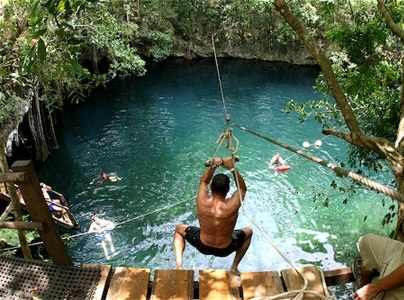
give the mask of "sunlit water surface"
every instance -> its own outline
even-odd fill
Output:
[[[282,110],[290,99],[300,102],[321,98],[312,89],[317,72],[314,68],[238,60],[219,60],[225,102],[222,101],[214,60],[202,60],[193,62],[171,61],[150,67],[146,76],[112,83],[107,88],[94,92],[89,101],[77,107],[66,110],[59,131],[60,149],[53,154],[40,171],[40,178],[66,196],[83,232],[89,228],[91,215],[97,214],[120,225],[111,233],[116,250],[108,260],[93,236],[84,234],[73,239],[69,250],[76,265],[95,263],[155,269],[169,269],[175,267],[172,239],[175,225],[181,222],[197,226],[194,201],[200,176],[205,169],[203,163],[218,150],[217,140],[225,127],[225,111],[229,113],[232,122],[301,150],[304,141],[312,145],[306,152],[336,164],[340,161],[346,161],[346,146],[336,138],[323,136],[319,125],[312,120],[300,124],[295,114],[283,114]],[[369,232],[390,233],[392,226],[380,227],[386,208],[381,205],[381,196],[367,189],[359,190],[343,205],[344,196],[330,186],[334,179],[340,186],[347,187],[350,180],[338,178],[328,169],[232,125],[234,136],[239,140],[239,170],[246,180],[248,192],[236,227],[251,226],[255,232],[250,248],[239,266],[241,271],[281,270],[290,266],[267,241],[268,237],[286,257],[297,264],[313,264],[328,270],[348,265],[357,254],[356,242],[360,235]],[[184,255],[184,268],[199,269],[227,269],[235,255],[224,258],[205,256],[187,246]],[[293,167],[290,171],[278,174],[267,168],[268,162],[277,151]],[[89,183],[102,171],[116,173],[122,180],[97,186]],[[374,179],[387,183],[390,175],[388,171],[378,174]],[[319,192],[330,200],[327,209],[323,205],[324,198],[313,199]],[[219,156],[227,156],[231,153],[223,146],[219,151]],[[320,148],[313,146],[317,140],[323,141]],[[249,218],[253,219],[259,227],[254,226]],[[388,206],[391,200],[385,199]]]

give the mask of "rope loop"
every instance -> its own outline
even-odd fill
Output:
[[[221,134],[216,142],[216,143],[220,145],[225,141],[226,141],[226,148],[228,148],[233,156],[234,155],[237,153],[239,146],[239,142],[237,138],[233,135],[233,129],[231,128],[227,130],[226,130]],[[233,145],[233,141],[234,139],[236,143],[236,147],[234,149]]]

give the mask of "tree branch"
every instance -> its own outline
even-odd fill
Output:
[[[402,85],[400,101],[400,110],[401,112],[399,125],[397,131],[397,136],[395,144],[396,149],[401,153],[404,153],[404,57],[402,60]]]
[[[293,14],[284,0],[274,0],[273,4],[296,33],[310,51],[322,70],[324,77],[327,81],[332,94],[340,109],[347,125],[350,130],[353,140],[360,138],[363,135],[350,105],[346,98],[345,94],[336,77],[329,61],[314,39],[312,38],[304,27],[294,14]]]
[[[351,134],[341,132],[337,130],[326,128],[328,129],[323,129],[322,133],[328,135],[333,135],[342,139],[353,145],[371,150],[381,155],[385,155],[389,161],[392,168],[393,173],[397,176],[403,172],[404,161],[404,157],[396,150],[393,144],[389,141],[383,138],[377,137],[371,137],[366,135],[362,135],[360,139],[352,139]]]
[[[400,108],[401,114],[395,146],[400,153],[404,153],[404,58],[403,56],[401,61],[402,67],[402,85],[400,101]],[[404,31],[399,25],[395,23],[390,13],[386,8],[383,0],[378,0],[378,9],[385,21],[388,27],[404,42]]]
[[[384,0],[378,0],[378,9],[382,15],[388,27],[404,42],[404,31],[399,25],[395,23],[389,12],[386,8],[384,4]]]
[[[294,14],[293,14],[284,0],[274,0],[273,4],[293,29],[298,36],[305,44],[308,49],[309,49],[319,65],[337,104],[351,133],[344,133],[331,129],[322,130],[324,134],[332,134],[348,142],[353,145],[365,148],[385,156],[389,160],[392,170],[396,177],[400,177],[402,175],[404,163],[404,157],[397,151],[392,143],[386,139],[378,137],[371,137],[363,134],[351,107],[333,71],[330,63],[316,41],[312,38],[304,27]],[[402,95],[402,107],[404,107],[404,100]],[[403,131],[404,129],[404,119],[403,121]]]

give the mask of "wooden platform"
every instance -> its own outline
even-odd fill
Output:
[[[109,265],[88,264],[82,267],[50,264],[40,260],[27,260],[20,258],[2,256],[0,260],[0,299],[47,299],[60,300],[64,299],[75,300],[182,300],[186,299],[221,300],[260,299],[264,297],[279,295],[285,292],[303,289],[303,279],[293,268],[280,271],[246,272],[237,277],[226,270],[200,270],[197,275],[193,270],[156,270],[153,275],[150,269],[128,267],[120,267],[114,268]],[[324,278],[318,268],[314,266],[306,266],[299,269],[308,280],[308,290],[325,295],[327,291],[326,284],[333,285],[344,284],[353,281],[351,268],[344,268],[323,272]],[[320,299],[316,295],[304,294],[303,299]],[[296,294],[289,295],[287,299],[293,298]]]
[[[222,300],[249,299],[277,295],[288,291],[302,289],[303,281],[300,275],[293,269],[282,270],[280,273],[272,271],[264,272],[250,272],[241,274],[241,279],[225,270],[199,270],[198,281],[194,281],[194,270],[155,270],[154,279],[150,281],[151,275],[150,269],[142,269],[127,267],[119,267],[115,269],[107,265],[102,267],[102,275],[95,296],[94,300],[121,300],[125,299],[138,300],[187,300],[191,299],[212,300],[217,299]],[[321,282],[320,270],[312,265],[298,269],[305,274],[309,282],[308,289],[313,290],[325,295],[325,283]],[[321,298],[306,294],[303,299],[319,299]],[[346,271],[351,269],[346,267]]]

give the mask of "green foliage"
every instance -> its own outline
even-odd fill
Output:
[[[346,95],[362,129],[367,135],[384,137],[394,143],[397,133],[397,128],[400,118],[399,103],[400,99],[401,65],[402,44],[385,23],[373,2],[356,2],[352,1],[349,10],[335,10],[331,4],[327,3],[327,17],[335,21],[325,34],[332,43],[330,55],[333,69]],[[301,104],[290,101],[284,112],[297,112],[301,121],[313,117],[325,127],[341,126],[344,122],[338,108],[330,98],[330,91],[327,83],[321,74],[316,81],[316,89],[324,94],[322,101],[311,101]],[[384,163],[379,155],[356,147],[350,147],[349,163],[353,167],[364,167],[376,171],[382,167]],[[397,5],[391,7],[393,12],[399,7],[398,1],[392,1]],[[396,21],[400,21],[404,17],[400,16]],[[332,20],[327,20],[330,25]]]
[[[384,217],[382,221],[382,226],[392,223],[395,217],[396,217],[396,213],[397,209],[396,205],[394,202],[388,207],[388,211]],[[385,199],[383,199],[383,206],[385,206]]]
[[[5,142],[12,130],[14,130],[17,125],[22,121],[23,117],[29,106],[28,102],[22,98],[19,97],[14,94],[7,95],[1,92],[0,93],[0,141]]]
[[[143,36],[144,41],[148,43],[150,45],[149,48],[150,53],[154,60],[158,61],[162,60],[168,56],[171,52],[173,45],[172,35],[157,31],[152,31],[147,33]]]
[[[44,79],[45,83],[56,79],[58,83],[57,88],[52,84],[43,84],[48,87],[46,94],[53,96],[46,99],[57,99],[64,96],[65,89],[75,102],[87,96],[93,86],[101,85],[118,76],[123,77],[131,75],[144,73],[144,63],[136,53],[136,48],[130,46],[137,31],[137,26],[131,23],[121,22],[120,16],[114,16],[109,9],[114,9],[109,6],[107,1],[71,1],[68,6],[59,1],[48,1],[43,8],[46,8],[48,13],[41,18],[37,18],[33,25],[42,36],[46,37],[48,50],[48,58],[39,75]],[[97,64],[100,57],[108,62],[108,71],[104,74],[91,73],[85,66],[85,61],[93,61]]]
[[[17,62],[10,65],[10,69],[2,68],[1,81],[8,81],[12,74],[18,74],[18,78],[25,78],[21,81],[35,82],[41,89],[41,99],[49,109],[68,96],[76,102],[85,98],[94,86],[106,83],[117,76],[123,77],[135,74],[141,74],[145,73],[144,62],[136,52],[133,42],[136,36],[138,28],[135,23],[123,21],[124,17],[119,14],[115,16],[112,12],[124,13],[129,11],[116,9],[109,1],[59,0],[49,0],[45,1],[33,0],[28,1],[16,0],[10,0],[6,8],[3,21],[4,30],[2,38],[3,43],[2,51],[5,55],[5,61],[10,63],[13,59]],[[109,67],[101,74],[85,65],[92,60],[97,65],[99,60]],[[20,31],[12,30],[16,26]]]
[[[309,100],[301,105],[292,99],[288,102],[286,106],[282,111],[285,113],[290,113],[294,112],[298,114],[299,121],[302,123],[309,118],[313,118],[325,126],[329,124],[333,124],[339,120],[340,115],[336,104],[328,99],[320,100]]]
[[[12,95],[8,97],[4,94],[0,92],[0,128],[6,125],[6,123],[10,122],[11,117],[12,118],[18,120],[23,117],[23,112],[22,108],[24,105],[28,105],[28,103],[21,98],[14,95]],[[16,112],[16,108],[20,108],[20,110]]]
[[[9,245],[13,246],[14,247],[18,247],[20,244],[17,230],[13,229],[7,229],[3,228],[0,232],[0,240],[4,241]],[[26,231],[25,233],[26,239],[28,243],[32,242],[34,239],[39,237],[39,234],[35,231]],[[23,216],[23,221],[28,221],[28,217],[27,216]]]
[[[176,17],[174,9],[169,1],[143,1],[142,21],[139,25],[138,41],[139,45],[147,55],[152,57],[156,61],[162,60],[171,54],[174,42],[174,28],[172,22]]]
[[[275,44],[287,45],[297,40],[292,30],[281,18],[270,3],[263,1],[200,1],[194,0],[186,2],[178,0],[148,0],[140,1],[142,7],[137,7],[137,1],[122,0],[106,1],[62,0],[10,0],[4,13],[2,41],[7,43],[1,48],[6,62],[12,62],[12,69],[2,68],[1,80],[9,82],[10,73],[20,80],[20,91],[26,90],[27,85],[38,84],[41,92],[41,99],[50,110],[62,100],[67,97],[76,102],[84,99],[95,86],[104,85],[113,78],[145,74],[145,63],[138,53],[139,50],[157,60],[162,60],[171,54],[174,44],[175,36],[179,36],[186,41],[209,43],[212,34],[235,45],[241,45],[258,47],[263,53],[270,51]],[[297,1],[292,1],[291,5],[296,8],[299,15],[311,26],[315,26],[320,20],[316,1],[309,1],[302,8]],[[15,91],[15,86],[9,89]]]
[[[209,36],[216,32],[220,25],[220,11],[222,6],[217,1],[205,1],[191,0],[185,2],[181,0],[172,0],[171,2],[172,8],[175,13],[172,20],[176,30],[182,33],[185,40],[193,40],[197,36]]]
[[[349,180],[345,179],[341,180],[339,179],[335,179],[331,181],[330,185],[335,192],[327,194],[323,192],[320,188],[316,187],[312,187],[312,199],[314,203],[319,202],[323,207],[328,208],[331,201],[341,201],[345,205],[347,205],[351,198],[355,196],[356,193],[365,191],[366,189],[357,182],[353,180]],[[392,223],[395,221],[397,208],[397,203],[392,199],[386,197],[380,196],[380,201],[383,207],[387,207],[385,215],[381,217],[380,225],[384,226]],[[356,173],[361,175],[365,177],[369,177],[369,174],[363,175],[361,170],[357,170]],[[362,222],[366,222],[368,216],[365,216]],[[386,202],[390,203],[388,208]],[[336,174],[336,178],[341,177]]]

